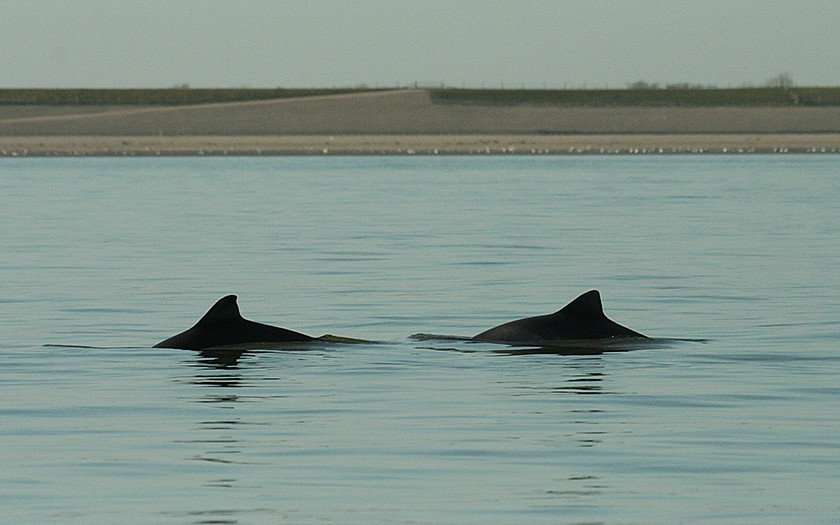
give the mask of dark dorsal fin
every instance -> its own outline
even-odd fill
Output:
[[[196,324],[209,323],[215,323],[221,321],[242,320],[237,301],[237,295],[228,295],[218,300]]]
[[[591,290],[581,295],[557,312],[581,317],[600,317],[604,316],[603,308],[599,291],[597,290]]]
[[[234,345],[250,345],[256,343],[277,343],[311,341],[315,339],[305,334],[283,328],[259,323],[245,319],[241,316],[237,303],[237,295],[228,295],[218,300],[194,326],[155,345],[157,347],[191,349],[197,350]]]

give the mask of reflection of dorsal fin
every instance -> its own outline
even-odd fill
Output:
[[[215,323],[223,321],[243,320],[238,307],[236,295],[228,295],[218,300],[199,321],[197,324],[208,323]]]
[[[597,290],[591,290],[581,295],[557,312],[582,317],[602,317],[604,314],[600,294]]]

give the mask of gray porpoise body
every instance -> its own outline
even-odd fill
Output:
[[[604,313],[599,292],[594,289],[583,294],[555,313],[511,321],[492,328],[473,337],[474,341],[513,343],[532,343],[574,340],[591,340],[625,338],[646,338],[646,336],[618,324],[606,317]]]
[[[197,350],[234,345],[258,343],[309,342],[317,339],[291,330],[259,323],[244,319],[239,312],[236,295],[228,295],[215,303],[210,309],[194,326],[155,345],[156,348],[171,348]]]

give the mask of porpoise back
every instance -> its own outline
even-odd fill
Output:
[[[555,313],[507,322],[476,335],[472,339],[476,341],[514,343],[531,343],[573,340],[588,340],[626,338],[645,338],[647,337],[607,318],[603,311],[600,294],[596,289],[583,294]]]
[[[251,321],[243,318],[240,313],[235,295],[228,295],[216,302],[210,309],[194,326],[155,345],[158,348],[172,348],[196,350],[234,345],[238,345],[254,343],[278,343],[315,341],[313,337],[294,331]]]

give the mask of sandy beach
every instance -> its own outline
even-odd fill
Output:
[[[278,155],[491,154],[782,153],[840,153],[840,107],[581,107],[434,103],[424,90],[398,90],[382,92],[182,106],[0,106],[0,156],[228,155]]]
[[[86,156],[293,155],[455,155],[602,154],[801,153],[840,153],[840,134],[696,134],[668,135],[624,134],[620,135],[567,135],[545,136],[523,135],[403,135],[203,136],[148,137],[138,136],[115,137],[109,136],[64,136],[0,137],[0,156]]]

